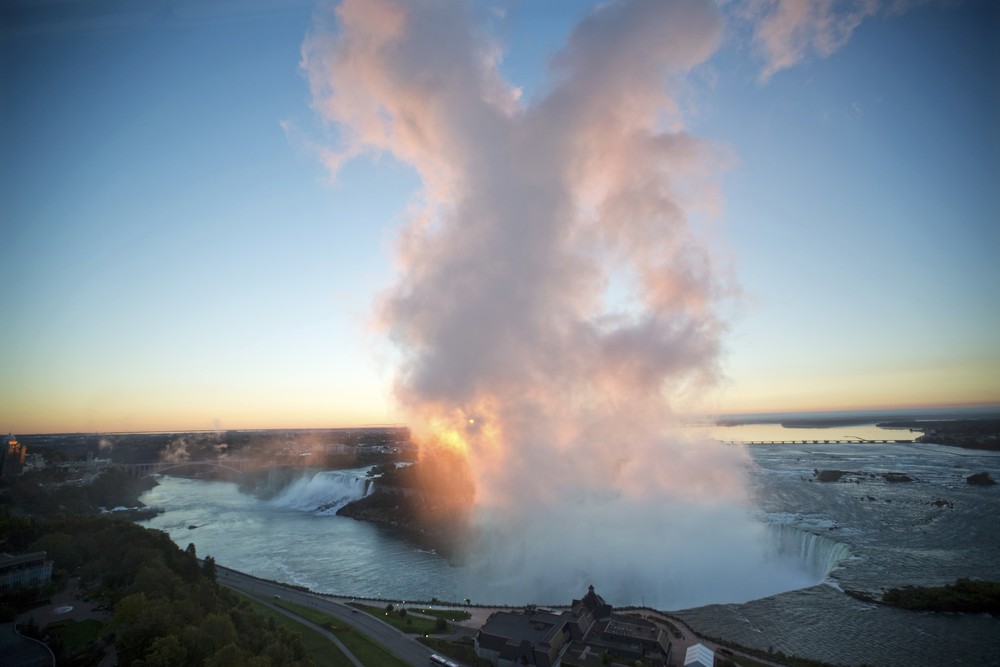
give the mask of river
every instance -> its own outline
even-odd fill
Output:
[[[995,529],[1000,511],[1000,486],[978,487],[964,483],[969,474],[985,471],[1000,480],[1000,455],[929,444],[873,444],[759,445],[747,448],[752,462],[749,475],[759,517],[787,555],[810,574],[791,590],[748,602],[706,605],[678,612],[698,632],[839,664],[916,665],[1000,665],[1000,620],[984,616],[911,613],[859,602],[840,591],[841,587],[876,593],[888,586],[945,584],[961,576],[1000,580],[1000,532]],[[370,491],[362,470],[310,473],[268,502],[239,492],[234,483],[166,477],[141,500],[166,511],[143,524],[165,530],[181,548],[194,541],[200,555],[213,555],[220,563],[256,575],[338,594],[393,599],[479,600],[468,571],[382,527],[332,515],[340,504]],[[857,430],[832,429],[791,430],[772,439],[838,439]],[[813,474],[815,469],[847,472],[838,482],[818,482]],[[724,439],[758,439],[733,428]],[[912,481],[888,481],[883,473],[905,473]],[[886,439],[910,435],[886,431]],[[517,604],[527,600],[488,600]]]

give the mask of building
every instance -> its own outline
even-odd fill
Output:
[[[24,467],[27,448],[19,443],[11,433],[4,441],[2,448],[0,448],[0,476],[5,478],[17,475],[23,471]]]
[[[598,650],[629,661],[641,660],[656,665],[658,657],[664,664],[671,654],[671,645],[664,631],[654,623],[640,618],[621,615],[613,615],[608,619],[597,621],[585,643],[588,648]]]
[[[46,552],[42,551],[13,556],[8,554],[0,554],[0,594],[5,594],[18,589],[43,586],[51,580],[52,562],[46,559]]]
[[[665,665],[670,657],[671,643],[660,627],[645,619],[614,613],[612,608],[590,586],[587,594],[579,600],[574,600],[570,610],[558,612],[530,607],[521,612],[497,612],[491,615],[477,634],[474,643],[477,656],[488,660],[496,667],[531,665],[538,667],[596,667],[603,664],[605,655],[630,661],[641,659],[652,665]]]
[[[714,664],[714,651],[700,643],[696,643],[688,648],[685,656],[684,667],[712,667]]]
[[[35,453],[27,456],[26,459],[24,470],[41,470],[46,468],[46,460],[42,454]]]
[[[475,645],[476,655],[499,667],[519,665],[536,665],[540,667],[553,667],[557,662],[570,642],[581,639],[593,623],[594,618],[572,612],[553,613],[549,611],[529,608],[522,612],[499,612],[492,614],[476,636]]]

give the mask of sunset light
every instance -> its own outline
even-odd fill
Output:
[[[857,665],[995,664],[1000,645],[1000,269],[998,47],[1000,3],[989,0],[156,0],[101,2],[12,0],[0,8],[0,314],[0,586],[5,658],[23,664],[532,666]]]
[[[213,10],[186,5],[172,24],[130,8],[73,21],[43,14],[1,28],[9,104],[4,107],[3,241],[11,277],[2,287],[0,422],[19,432],[349,425],[404,422],[393,396],[395,353],[386,349],[373,301],[398,279],[397,262],[437,261],[415,232],[416,211],[433,230],[448,206],[482,205],[455,199],[478,178],[498,178],[481,160],[510,159],[541,194],[555,180],[565,180],[564,201],[591,217],[573,232],[574,253],[603,253],[610,264],[603,276],[585,265],[560,265],[581,293],[552,295],[573,308],[586,299],[625,304],[617,288],[648,287],[660,302],[696,303],[690,290],[708,261],[715,284],[697,298],[724,315],[718,389],[694,410],[707,413],[1000,402],[1000,322],[991,302],[1000,280],[987,249],[997,245],[991,190],[989,67],[976,38],[990,24],[984,2],[895,13],[874,2],[847,24],[836,21],[829,3],[794,12],[791,3],[759,3],[759,14],[709,10],[663,65],[664,87],[624,92],[614,73],[627,56],[585,61],[584,34],[566,50],[569,34],[589,13],[588,5],[463,11],[477,21],[470,67],[451,66],[449,98],[432,99],[386,48],[413,32],[404,11],[378,3],[338,4],[333,12],[265,4],[254,9],[230,8],[246,29],[213,32]],[[659,235],[654,225],[643,239],[616,226],[643,209],[637,200],[615,194],[614,174],[633,165],[632,191],[670,198],[691,220],[690,240]],[[615,100],[566,143],[573,116],[565,86],[575,61],[593,75],[592,100]],[[489,112],[463,131],[491,138],[504,154],[455,153],[461,120],[445,113],[474,103]],[[365,42],[342,43],[367,69],[340,70],[341,82],[326,78],[339,55],[323,49],[338,23],[366,33]],[[459,235],[502,258],[505,242],[467,227]],[[449,266],[440,295],[459,288],[473,267]],[[459,99],[457,76],[476,76],[479,97]],[[533,222],[519,233],[527,249],[543,241]],[[556,134],[544,134],[541,117],[562,115]],[[506,203],[530,208],[540,201],[522,192]],[[643,149],[636,132],[664,133]],[[653,55],[664,43],[650,26]],[[533,149],[546,158],[516,163]]]

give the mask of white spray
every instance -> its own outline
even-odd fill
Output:
[[[715,308],[724,290],[689,216],[717,211],[716,175],[724,161],[719,149],[685,131],[679,98],[684,76],[712,55],[722,35],[721,17],[703,0],[604,3],[578,25],[552,63],[550,84],[529,106],[499,72],[501,49],[467,3],[348,0],[336,7],[334,27],[319,24],[302,49],[317,111],[337,128],[341,143],[323,154],[332,170],[358,155],[386,153],[415,169],[424,183],[420,198],[398,240],[400,277],[378,302],[378,320],[402,355],[394,392],[419,441],[463,455],[475,483],[476,541],[469,545],[470,597],[564,603],[593,583],[612,602],[641,602],[673,607],[719,600],[749,599],[804,584],[806,575],[776,566],[766,529],[748,517],[744,453],[693,439],[676,426],[675,410],[715,381],[722,328]]]

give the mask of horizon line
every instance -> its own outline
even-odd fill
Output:
[[[968,411],[988,413],[994,411],[1000,414],[1000,402],[983,402],[979,403],[952,403],[909,406],[817,409],[767,410],[740,412],[705,413],[688,415],[687,419],[707,419],[718,420],[751,418],[769,419],[792,418],[796,416],[820,417],[827,416],[868,416],[872,417],[900,415],[912,416],[921,413],[962,412]],[[148,429],[131,431],[113,430],[55,431],[21,432],[20,436],[65,435],[136,435],[238,432],[297,431],[318,431],[410,428],[408,423],[369,423],[349,426],[292,426],[249,428]],[[13,435],[15,430],[6,431]]]

